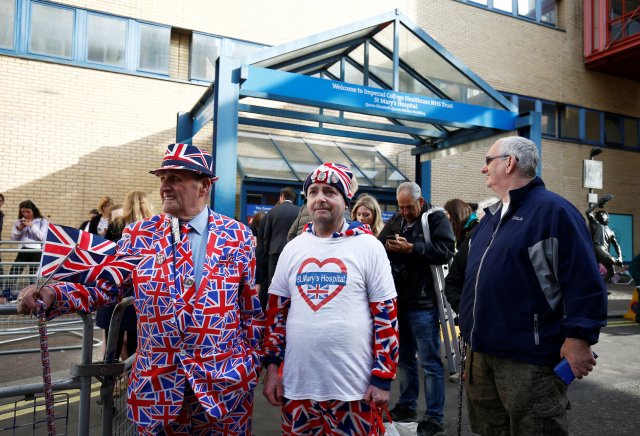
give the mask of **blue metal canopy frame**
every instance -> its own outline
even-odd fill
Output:
[[[240,59],[222,55],[217,59],[215,80],[189,112],[178,114],[176,140],[188,143],[204,126],[213,121],[213,152],[218,180],[211,198],[217,212],[230,216],[235,215],[238,128],[242,125],[353,139],[372,146],[381,142],[410,145],[414,155],[449,147],[507,131],[517,130],[541,146],[540,113],[519,115],[515,106],[463,64],[398,10],[279,46],[265,48]],[[430,161],[417,165],[417,176],[425,197],[430,198]],[[286,104],[287,109],[260,104],[268,100]],[[338,116],[326,114],[326,110],[338,112]]]

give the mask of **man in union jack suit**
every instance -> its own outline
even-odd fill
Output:
[[[352,197],[352,173],[347,167],[334,163],[325,163],[314,170],[306,179],[304,187],[312,222],[307,224],[303,233],[288,243],[281,254],[269,290],[264,364],[267,369],[263,393],[271,404],[282,408],[282,433],[300,435],[357,435],[380,434],[380,427],[371,428],[381,407],[387,404],[391,382],[395,377],[398,358],[398,338],[396,308],[396,294],[390,265],[383,246],[372,234],[369,227],[358,222],[346,223],[343,214]],[[282,360],[284,364],[282,378],[277,369]]]
[[[138,320],[138,350],[128,388],[128,417],[136,423],[140,434],[218,435],[250,435],[254,388],[258,378],[263,315],[254,283],[255,260],[254,255],[255,242],[248,227],[232,219],[213,212],[206,204],[215,180],[212,155],[194,146],[186,144],[171,144],[168,148],[160,168],[150,172],[159,178],[163,213],[127,226],[117,246],[116,259],[139,259],[119,286],[103,278],[91,284],[61,283],[44,287],[38,295],[47,305],[49,318],[76,311],[92,311],[132,293]],[[19,295],[18,311],[26,315],[34,310],[36,298],[34,286],[28,286]]]

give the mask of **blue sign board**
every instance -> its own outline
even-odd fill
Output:
[[[609,213],[609,227],[615,234],[617,240],[621,248],[624,262],[630,262],[633,257],[633,215],[623,214],[615,214]],[[618,256],[611,245],[610,250],[613,257]]]
[[[507,110],[501,110],[420,95],[406,93],[334,81],[252,66],[247,66],[245,75],[246,79],[241,85],[240,95],[284,101],[380,116],[398,118],[461,127],[479,126],[513,131],[518,114]]]
[[[250,216],[252,216],[259,212],[263,212],[267,213],[270,209],[274,207],[274,205],[269,205],[251,204],[247,204],[246,207],[246,214]]]

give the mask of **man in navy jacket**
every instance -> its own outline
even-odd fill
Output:
[[[460,307],[460,326],[465,340],[470,346],[466,364],[470,420],[473,432],[484,434],[568,434],[566,408],[568,403],[565,384],[554,374],[553,367],[565,357],[577,379],[587,375],[596,363],[591,348],[598,340],[600,328],[606,324],[607,293],[593,255],[590,235],[579,211],[561,196],[546,190],[543,182],[536,174],[538,153],[534,143],[523,137],[507,137],[496,141],[489,149],[482,172],[486,177],[486,185],[498,194],[502,201],[486,209],[487,214],[477,227],[471,239]]]

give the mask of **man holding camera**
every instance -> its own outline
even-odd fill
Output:
[[[431,206],[422,198],[420,186],[413,182],[404,182],[397,189],[398,212],[392,217],[380,233],[379,238],[384,244],[391,264],[395,285],[398,295],[398,315],[400,338],[399,364],[400,398],[391,412],[392,421],[405,422],[418,420],[417,410],[419,393],[418,355],[424,374],[424,386],[426,403],[426,411],[418,427],[418,435],[444,435],[443,414],[445,396],[444,367],[440,353],[440,331],[437,298],[429,266],[445,264],[453,257],[455,249],[455,237],[451,226],[443,211],[437,211],[429,215],[430,242],[426,243],[420,218]]]

